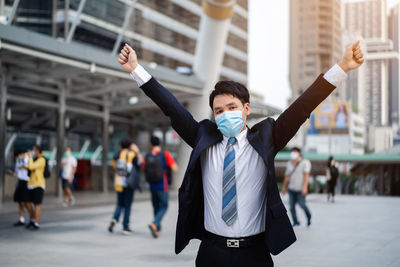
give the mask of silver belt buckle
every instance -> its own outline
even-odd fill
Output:
[[[233,239],[227,239],[227,247],[234,248],[239,248],[239,240]]]

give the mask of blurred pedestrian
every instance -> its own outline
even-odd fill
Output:
[[[338,168],[339,166],[332,156],[330,156],[327,163],[326,175],[327,185],[327,201],[329,202],[331,197],[332,197],[331,201],[334,202],[335,191],[337,180],[339,176],[339,170]]]
[[[42,153],[42,147],[39,145],[33,147],[33,152],[29,151],[28,152],[29,161],[28,165],[28,169],[30,172],[30,178],[27,184],[29,191],[29,203],[26,205],[30,213],[30,221],[26,228],[34,230],[40,230],[39,222],[41,210],[41,204],[43,200],[44,192],[46,183],[45,179],[45,175],[46,161]],[[32,207],[31,203],[35,206]]]
[[[13,226],[24,226],[25,222],[24,209],[28,210],[27,206],[27,202],[29,202],[29,192],[27,187],[27,183],[29,179],[28,172],[29,158],[26,153],[22,151],[18,151],[16,159],[15,166],[14,176],[16,176],[18,180],[14,194],[14,202],[18,202],[19,212],[19,217],[18,221]]]
[[[129,186],[127,182],[129,175],[133,170],[133,168],[140,168],[141,162],[139,159],[140,150],[137,148],[136,152],[129,150],[132,142],[128,139],[122,139],[120,142],[120,149],[115,155],[112,162],[113,167],[115,171],[114,182],[114,188],[117,193],[117,200],[116,207],[114,212],[113,217],[108,228],[110,233],[114,231],[114,226],[118,223],[122,210],[124,210],[123,227],[123,234],[131,234],[132,231],[129,225],[130,219],[131,207],[134,195],[134,189]]]
[[[129,150],[134,152],[136,157],[137,157],[137,165],[133,163],[133,167],[132,170],[127,179],[127,182],[128,186],[134,190],[139,190],[137,191],[142,192],[141,182],[140,178],[142,163],[143,165],[144,160],[143,156],[141,154],[139,147],[134,143],[133,142],[130,146]]]
[[[65,207],[74,205],[75,199],[71,191],[72,185],[76,171],[77,167],[77,162],[76,158],[72,155],[72,151],[70,147],[66,147],[64,155],[62,161],[62,171],[61,175],[62,181],[62,186],[64,193],[64,201],[63,203]]]
[[[144,163],[144,167],[146,179],[149,182],[152,200],[152,204],[154,213],[154,220],[149,226],[152,236],[155,238],[159,237],[161,233],[161,222],[167,210],[169,197],[168,190],[168,186],[167,167],[170,167],[173,172],[178,172],[178,166],[169,151],[162,151],[160,139],[158,137],[152,136],[150,140],[151,146],[151,152],[146,155]]]
[[[308,192],[309,175],[311,169],[311,165],[310,161],[302,157],[300,148],[295,147],[291,149],[290,158],[292,159],[287,163],[282,191],[283,196],[286,192],[286,188],[288,188],[290,209],[292,216],[293,222],[293,226],[297,226],[300,225],[297,216],[295,207],[297,203],[304,211],[307,217],[307,226],[310,226],[311,222],[311,214],[306,204],[306,196]]]

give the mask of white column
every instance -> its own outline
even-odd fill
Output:
[[[194,73],[204,82],[203,95],[190,101],[188,109],[196,120],[200,121],[204,119],[210,118],[211,112],[209,105],[209,94],[213,89],[216,82],[218,81],[223,61],[224,52],[234,5],[236,1],[228,0],[203,0],[203,12],[201,17],[198,40],[196,45],[195,58],[193,66]],[[191,153],[191,149],[187,144],[182,144],[179,149],[178,164],[179,168],[177,185],[179,186],[182,182],[178,180],[183,179],[184,173]]]

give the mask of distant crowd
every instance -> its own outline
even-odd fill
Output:
[[[159,237],[161,233],[161,222],[167,210],[169,197],[168,186],[172,181],[172,172],[177,172],[178,168],[174,158],[169,151],[163,151],[161,147],[161,140],[153,135],[150,140],[151,149],[143,158],[137,145],[126,139],[120,140],[120,148],[115,154],[112,161],[112,166],[114,170],[114,187],[117,197],[116,207],[108,228],[109,233],[113,233],[123,211],[124,215],[122,229],[124,234],[132,233],[129,223],[132,204],[135,190],[142,191],[140,177],[142,168],[150,188],[154,219],[148,226],[151,235],[155,238]],[[18,203],[19,211],[19,219],[13,226],[24,226],[28,229],[39,230],[40,209],[43,199],[46,186],[46,179],[50,177],[50,173],[47,159],[43,155],[41,146],[37,145],[30,150],[16,152],[15,168],[13,174],[18,180],[14,195],[14,201]],[[72,193],[72,189],[78,164],[77,160],[73,155],[70,147],[66,147],[62,160],[61,170],[58,174],[63,189],[64,197],[63,205],[67,207],[75,205],[75,198]],[[26,223],[24,210],[28,211],[30,219]]]

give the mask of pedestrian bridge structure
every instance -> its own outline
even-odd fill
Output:
[[[13,190],[14,182],[13,177],[5,178],[10,166],[13,166],[13,146],[19,135],[26,134],[36,137],[36,143],[47,142],[54,161],[54,177],[59,172],[62,153],[56,153],[63,150],[68,136],[85,137],[89,142],[84,142],[81,146],[80,153],[91,152],[95,155],[92,164],[97,165],[96,177],[98,188],[105,192],[111,187],[108,168],[113,141],[122,132],[135,139],[139,132],[152,132],[158,128],[164,133],[170,128],[170,121],[144,94],[128,74],[122,69],[117,61],[117,54],[124,42],[130,42],[133,46],[140,41],[150,48],[168,53],[168,48],[150,40],[141,39],[125,29],[133,4],[129,1],[119,1],[126,9],[118,15],[118,25],[95,13],[87,14],[83,6],[86,1],[71,1],[70,13],[74,15],[67,21],[60,15],[64,13],[56,8],[50,13],[36,14],[18,10],[19,0],[14,1],[1,1],[1,12],[0,35],[0,150],[5,153],[0,158],[0,201]],[[202,97],[204,84],[193,72],[184,72],[158,65],[153,62],[141,62],[145,69],[175,95],[183,105]],[[252,119],[278,114],[280,110],[263,104],[254,94],[252,106]],[[85,20],[85,25],[109,33],[98,37],[93,30],[90,41],[85,42],[85,34],[79,33],[79,40],[75,39],[81,15]],[[52,179],[48,185],[48,192],[58,192],[58,179]],[[65,25],[65,32],[63,37],[55,33],[53,25]],[[98,44],[106,41],[115,43],[110,47],[101,48]],[[174,57],[181,55],[174,50]],[[181,54],[183,61],[186,56]],[[96,47],[94,41],[98,42]]]

